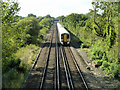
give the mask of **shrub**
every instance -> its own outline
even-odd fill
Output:
[[[118,77],[119,72],[119,68],[118,64],[114,63],[111,63],[109,67],[109,75],[114,78],[114,77]]]
[[[114,62],[115,63],[110,63],[106,61],[105,60],[102,64],[101,68],[111,77],[114,78],[115,77],[119,77],[119,68],[118,64]]]
[[[10,58],[6,57],[5,60],[3,60],[2,67],[2,71],[3,73],[7,72],[12,68],[18,67],[20,64],[21,60],[18,58],[16,58],[13,56],[9,57]]]
[[[102,60],[100,59],[107,60],[106,52],[102,51],[98,49],[99,50],[94,50],[90,53],[92,54],[91,57],[93,60],[97,59]]]
[[[25,73],[27,70],[27,65],[24,63],[23,63],[18,66],[20,67],[17,67],[17,71],[20,72]]]
[[[120,80],[120,69],[119,69],[118,70],[118,76]],[[118,67],[118,68],[120,68],[120,63]]]
[[[104,70],[110,66],[110,63],[106,61],[103,61],[101,68]]]
[[[91,56],[92,60],[99,60],[108,61],[108,58],[106,52],[102,46],[101,48],[99,44],[95,44],[90,48],[92,49],[91,52]]]
[[[8,72],[2,75],[2,88],[20,88],[21,85],[24,79],[25,75],[25,73],[19,73],[17,70],[13,69]]]
[[[104,60],[95,60],[95,62],[94,60],[95,64],[100,65],[102,65],[103,61]]]

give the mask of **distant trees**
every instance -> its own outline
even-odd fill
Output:
[[[58,18],[60,22],[63,22],[64,26],[69,30],[71,30],[74,34],[78,34],[78,29],[77,28],[85,26],[85,22],[88,18],[88,17],[82,14],[79,14],[73,13],[71,14],[66,17],[63,16],[59,17]]]
[[[65,17],[66,16],[60,16],[56,18],[61,22],[63,22],[63,21]]]
[[[29,16],[27,17],[35,17],[37,16],[31,13],[27,15]]]
[[[44,17],[46,18],[51,18],[51,16],[49,14]]]

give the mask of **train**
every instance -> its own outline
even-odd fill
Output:
[[[57,22],[57,26],[58,34],[59,42],[63,45],[69,45],[70,43],[70,34],[61,24]]]

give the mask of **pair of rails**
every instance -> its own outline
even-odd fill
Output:
[[[64,64],[65,73],[66,77],[67,85],[69,87],[67,87],[69,90],[74,89],[74,85],[72,79],[72,77],[70,71],[69,65],[67,59],[66,53],[64,47],[65,46],[62,46],[58,47],[58,37],[57,30],[54,30],[52,33],[52,35],[48,49],[48,53],[46,59],[46,64],[43,72],[41,84],[40,82],[39,90],[40,89],[42,90],[44,86],[45,79],[47,72],[48,65],[49,61],[50,54],[52,45],[53,35],[55,32],[55,43],[56,41],[55,46],[55,55],[56,61],[55,76],[56,79],[55,80],[54,88],[60,90],[61,88],[60,76],[60,72],[59,57],[59,53],[58,48],[60,48],[61,53],[63,62]],[[73,59],[75,66],[76,67],[81,78],[83,83],[86,90],[88,90],[88,86],[84,78],[77,62],[70,48],[71,47],[67,47],[67,48]],[[24,82],[26,82],[26,81],[28,78],[30,73],[35,66],[37,62],[39,57],[42,50],[42,47],[37,55],[35,62],[33,63],[31,68],[30,69],[29,73]],[[23,85],[20,87],[23,88]]]

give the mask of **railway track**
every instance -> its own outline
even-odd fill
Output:
[[[56,30],[55,37],[55,43],[56,45],[55,50],[56,62],[56,66],[55,71],[56,69],[55,74],[55,89],[58,89],[59,90],[61,86],[60,83],[60,71],[59,58],[59,54],[58,41],[58,37],[57,32],[58,34],[57,30],[57,26],[56,28],[55,32]]]
[[[53,36],[54,30],[52,33],[52,37],[51,38],[49,47],[48,54],[46,58],[46,62],[45,67],[43,73],[42,80],[39,88],[42,89],[43,89],[43,88],[45,81],[47,74],[46,76],[48,67],[50,55],[52,44]]]
[[[50,55],[50,52],[52,44],[53,35],[54,31],[54,26],[52,26],[50,31],[49,32],[47,39],[44,43],[43,47],[41,48],[37,56],[37,61],[36,59],[32,66],[27,77],[23,83],[24,84],[20,87],[23,88],[42,88],[39,86],[42,86],[42,82],[44,85],[44,78],[46,74],[46,70],[48,69],[45,70],[46,65],[47,67],[46,61],[47,63]]]
[[[77,62],[69,46],[65,47],[67,46],[61,46],[59,47],[61,52],[60,51],[62,58],[57,60],[62,60],[63,62],[64,70],[66,81],[66,88],[70,89],[68,90],[75,89],[83,88],[87,90],[88,90],[88,86],[81,71]],[[58,68],[59,72],[58,70],[59,73],[63,71],[61,71],[61,66],[59,71],[59,69]],[[58,88],[62,88],[62,86],[60,85],[61,87]],[[57,61],[58,63],[60,62],[58,61]],[[56,35],[58,38],[57,34]],[[58,43],[57,40],[56,42]],[[60,83],[62,83],[61,81]]]
[[[88,90],[88,86],[81,71],[77,62],[69,46],[63,46],[65,47],[61,46],[61,51],[64,64],[66,75],[67,82],[67,86],[69,90],[74,89],[78,89],[82,88],[83,89]]]
[[[75,89],[83,88],[87,90],[88,90],[88,86],[83,76],[72,52],[69,46],[63,46],[59,45],[59,42],[57,34],[57,29],[56,22],[52,27],[50,33],[50,34],[44,46],[40,51],[38,55],[37,59],[33,66],[33,68],[31,68],[31,70],[27,79],[22,87],[23,88],[37,88],[41,90],[47,89],[47,88],[60,90],[63,89],[70,89],[68,90]]]

